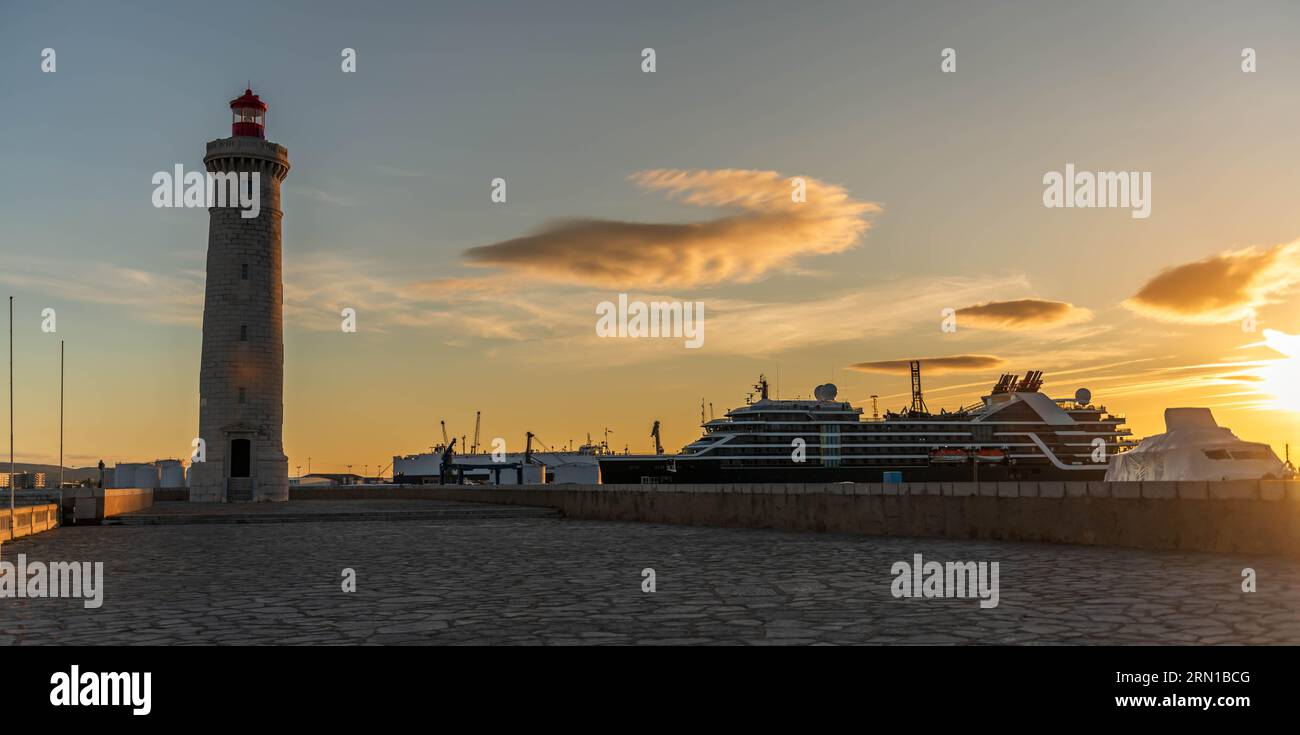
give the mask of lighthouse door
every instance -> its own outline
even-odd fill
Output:
[[[231,477],[240,478],[250,477],[251,453],[251,442],[247,439],[233,439],[231,443],[231,454],[230,467]]]

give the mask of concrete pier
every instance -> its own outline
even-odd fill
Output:
[[[552,507],[570,518],[894,536],[1027,541],[1158,549],[1300,555],[1300,481],[1233,481],[1223,482],[1038,482],[786,485],[628,485],[420,486],[293,488],[292,497],[322,499],[367,498],[436,499]]]
[[[57,503],[46,503],[44,504],[17,507],[11,517],[9,509],[5,508],[0,514],[0,543],[6,542],[59,527],[59,512]]]

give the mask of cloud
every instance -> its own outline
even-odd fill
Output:
[[[1032,298],[1015,300],[986,302],[958,309],[958,326],[972,326],[979,328],[1019,331],[1042,329],[1069,325],[1089,320],[1093,316],[1089,310],[1064,302]]]
[[[1291,358],[1300,358],[1300,335],[1292,335],[1272,329],[1266,329],[1262,331],[1265,339],[1264,344],[1279,353]]]
[[[307,253],[285,261],[283,315],[287,328],[331,332],[339,330],[342,308],[355,308],[363,333],[383,333],[396,328],[439,328],[442,332],[480,338],[520,341],[571,333],[591,324],[590,308],[574,306],[567,324],[549,300],[522,292],[509,277],[443,278],[408,283],[408,275],[396,266],[334,254]],[[0,258],[0,284],[40,291],[58,298],[124,309],[142,321],[201,329],[206,277],[202,270],[153,271],[101,262],[40,257],[14,256]]]
[[[404,290],[411,295],[434,301],[458,302],[468,299],[492,296],[501,296],[519,290],[518,284],[503,278],[473,278],[440,277],[408,284]]]
[[[1259,308],[1274,302],[1277,298],[1300,282],[1300,241],[1264,249],[1253,247],[1220,253],[1197,261],[1164,269],[1141,288],[1124,306],[1140,314],[1164,321],[1210,324],[1238,321],[1251,315]]]
[[[971,355],[957,355],[938,357],[918,358],[923,372],[932,375],[956,372],[967,372],[994,369],[1007,363],[1004,359],[990,355],[975,354]],[[900,359],[856,363],[849,366],[849,369],[865,372],[894,373],[907,374],[910,370],[910,360]]]
[[[1028,286],[1022,276],[987,277],[937,277],[886,279],[869,287],[821,293],[816,298],[793,301],[759,301],[743,299],[705,298],[705,341],[702,349],[689,351],[695,356],[717,356],[770,357],[837,343],[860,343],[864,340],[889,339],[931,330],[938,333],[940,309],[955,297],[969,302]],[[534,304],[538,320],[548,324],[547,350],[537,350],[525,343],[517,344],[518,359],[533,363],[570,364],[589,368],[625,366],[682,358],[685,352],[680,339],[603,339],[594,333],[594,304],[615,297],[609,291],[553,286],[526,291],[513,284],[512,298]],[[680,293],[631,291],[628,298],[646,301],[682,301]],[[439,288],[458,288],[445,283]]]
[[[878,281],[865,288],[820,294],[816,299],[787,302],[757,302],[734,300],[706,299],[707,351],[743,355],[768,355],[830,343],[866,339],[919,331],[918,325],[929,325],[938,332],[941,309],[955,300],[976,300],[1028,286],[1023,276],[1012,276],[985,278],[929,276]]]
[[[13,256],[0,260],[0,283],[41,292],[69,300],[125,308],[146,321],[167,325],[199,327],[201,323],[204,286],[204,276],[201,271],[183,270],[170,273],[153,272],[139,268],[68,258]]]
[[[593,219],[570,219],[553,222],[526,236],[468,249],[464,255],[471,265],[506,268],[555,282],[621,288],[655,288],[700,286],[724,282],[753,282],[773,270],[793,265],[800,257],[840,253],[852,248],[869,226],[867,216],[881,210],[877,204],[853,200],[843,188],[806,177],[806,202],[792,202],[792,180],[773,171],[727,170],[652,170],[635,173],[629,179],[644,189],[661,192],[692,206],[731,210],[730,214],[698,223],[646,223]]]
[[[444,332],[491,339],[522,340],[547,336],[553,328],[543,307],[518,292],[518,286],[500,278],[440,278],[407,283],[402,269],[339,255],[312,254],[298,257],[285,268],[284,282],[285,294],[284,314],[287,325],[311,331],[337,331],[342,308],[353,308],[365,330],[383,333],[394,328],[440,328]]]
[[[1219,379],[1227,381],[1246,382],[1255,382],[1253,383],[1263,382],[1264,379],[1260,376],[1247,374],[1236,374],[1232,375],[1225,375],[1219,376]]]

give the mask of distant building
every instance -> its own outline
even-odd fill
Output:
[[[175,459],[163,459],[148,463],[118,463],[107,477],[106,485],[111,488],[179,488],[186,487],[186,479],[182,463]]]
[[[299,482],[297,484],[305,486],[312,485],[352,485],[365,484],[365,478],[360,475],[349,473],[312,473],[298,478]]]
[[[32,472],[19,472],[12,475],[13,480],[12,484],[15,489],[43,489],[47,487],[46,482],[46,473],[42,472],[30,473]],[[11,476],[9,472],[0,473],[0,488],[9,488],[11,485]]]
[[[598,461],[602,455],[602,449],[595,445],[585,445],[577,451],[534,451],[527,453],[507,453],[498,457],[488,453],[453,455],[448,483],[463,482],[469,484],[517,484],[522,467],[524,484],[600,484]],[[393,484],[438,484],[441,480],[441,468],[442,456],[440,451],[393,457]]]

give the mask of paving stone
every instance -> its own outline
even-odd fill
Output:
[[[989,541],[899,538],[568,520],[556,517],[456,518],[418,522],[355,521],[71,527],[5,545],[5,557],[20,553],[41,561],[104,561],[104,607],[91,611],[72,599],[0,599],[0,645],[63,644],[132,645],[382,645],[540,644],[544,645],[1083,644],[1300,644],[1300,559]],[[927,562],[999,561],[999,607],[980,610],[977,599],[894,599],[891,565],[920,553]],[[1250,565],[1267,581],[1254,593],[1239,593],[1240,570]],[[357,592],[341,591],[341,569],[356,570]],[[656,592],[642,592],[641,569],[656,569]]]

